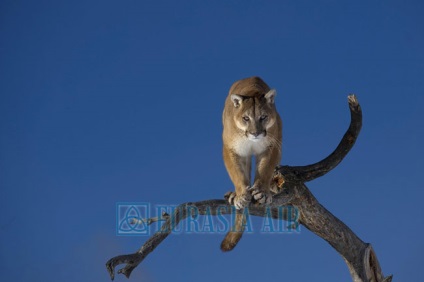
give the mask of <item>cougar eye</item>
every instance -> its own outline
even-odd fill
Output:
[[[266,115],[261,115],[260,118],[261,121],[263,121],[269,117]]]
[[[243,120],[247,122],[248,121],[251,119],[247,116],[243,116]]]

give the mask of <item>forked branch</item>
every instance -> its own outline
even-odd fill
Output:
[[[281,166],[275,169],[273,191],[281,191],[273,197],[273,201],[270,207],[272,211],[272,217],[279,219],[277,210],[282,206],[292,206],[299,211],[299,223],[328,242],[344,259],[348,267],[354,282],[388,282],[392,281],[392,276],[384,277],[375,253],[370,244],[365,243],[356,236],[351,229],[322,206],[313,195],[304,183],[324,175],[338,165],[348,153],[356,141],[362,125],[362,114],[360,106],[354,95],[349,95],[348,100],[351,116],[350,126],[337,147],[328,157],[317,163],[305,166]],[[125,266],[117,272],[129,277],[132,271],[171,233],[172,229],[188,216],[191,209],[195,209],[199,215],[206,215],[228,214],[233,211],[226,201],[218,199],[198,202],[181,204],[172,215],[167,217],[161,229],[146,241],[142,247],[135,253],[113,257],[106,264],[107,269],[113,281],[116,265],[125,264]],[[269,216],[265,208],[260,206],[250,205],[248,211],[250,215],[261,216]]]

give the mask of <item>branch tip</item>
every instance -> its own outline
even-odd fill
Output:
[[[351,106],[355,106],[359,105],[359,103],[355,94],[349,94],[348,96],[348,100],[349,104],[353,105]]]

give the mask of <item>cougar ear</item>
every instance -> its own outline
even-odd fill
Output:
[[[236,108],[240,106],[243,100],[243,98],[239,95],[235,94],[231,94],[231,96],[230,97]]]
[[[276,94],[277,94],[275,89],[271,89],[268,93],[265,94],[265,97],[268,103],[270,104],[274,104],[274,102]]]

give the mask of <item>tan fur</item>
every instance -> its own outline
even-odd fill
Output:
[[[245,228],[246,220],[245,216],[242,214],[237,214],[236,217],[236,221],[233,227],[233,231],[228,232],[224,240],[222,241],[221,246],[221,250],[224,251],[229,251],[233,249],[237,244],[241,238],[243,234]]]
[[[281,157],[282,127],[282,121],[276,110],[274,102],[275,90],[271,90],[265,82],[257,76],[236,81],[231,87],[225,103],[223,114],[223,155],[226,168],[235,187],[235,193],[229,197],[229,202],[239,209],[246,207],[252,200],[262,204],[271,203],[270,185],[274,169],[279,164]],[[221,250],[226,251],[233,249],[242,236],[242,232],[229,232],[221,245]],[[255,179],[251,187],[251,165],[252,156],[256,157],[255,172]],[[242,224],[242,214],[236,214],[236,225]],[[236,230],[241,230],[242,226],[236,226]]]

